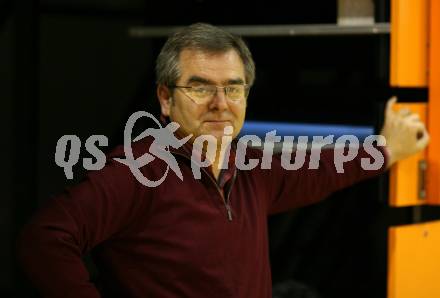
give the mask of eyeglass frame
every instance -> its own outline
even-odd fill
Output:
[[[208,102],[214,98],[217,94],[219,88],[224,90],[223,92],[227,100],[232,102],[234,103],[238,103],[244,100],[248,97],[251,86],[248,84],[230,84],[233,85],[237,85],[244,86],[245,90],[245,95],[243,99],[237,100],[233,100],[227,97],[226,88],[230,87],[230,85],[224,86],[220,86],[212,84],[203,84],[207,86],[212,86],[216,87],[216,91],[212,96],[207,102]],[[168,87],[173,89],[176,88],[191,89],[196,87],[198,86],[188,86],[172,85],[168,85]],[[183,92],[185,96],[186,96],[192,101],[196,104],[201,105],[204,103],[198,103],[190,96],[185,92]]]

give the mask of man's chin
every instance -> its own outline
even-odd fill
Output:
[[[205,121],[204,120],[203,125],[206,129],[218,130],[219,129],[223,130],[225,127],[232,126],[232,125],[230,121]]]
[[[229,125],[223,125],[225,126],[219,125],[214,127],[210,127],[203,130],[203,134],[207,135],[211,135],[217,139],[221,139],[223,137],[232,135],[234,130],[229,129],[229,132],[227,128],[226,134],[225,132],[225,128],[229,127],[227,126],[231,127],[230,123]]]

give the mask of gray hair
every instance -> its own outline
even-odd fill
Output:
[[[179,56],[183,49],[194,49],[212,53],[222,53],[234,49],[240,57],[244,65],[246,83],[252,85],[255,79],[255,64],[253,60],[251,52],[241,37],[232,34],[224,30],[209,24],[203,23],[195,23],[176,32],[168,38],[156,60],[156,76],[158,84],[163,84],[167,86],[174,86],[181,74],[179,66]]]

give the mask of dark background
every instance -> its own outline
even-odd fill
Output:
[[[158,114],[158,105],[155,95],[154,60],[165,38],[133,38],[128,35],[129,27],[141,25],[186,25],[201,21],[219,25],[336,23],[337,1],[210,1],[78,0],[4,1],[0,3],[0,113],[2,170],[1,174],[2,188],[0,204],[0,297],[39,297],[17,265],[14,254],[15,237],[22,226],[41,203],[59,192],[67,185],[77,183],[85,173],[81,166],[74,167],[74,180],[69,182],[54,161],[55,147],[58,139],[65,134],[76,134],[84,143],[89,135],[102,134],[109,138],[108,150],[122,142],[123,128],[130,114],[140,109]],[[397,90],[389,87],[389,35],[364,35],[357,36],[281,37],[260,37],[246,38],[257,65],[257,78],[249,99],[248,119],[293,122],[351,124],[380,127],[384,102],[392,93],[426,102],[426,90]],[[392,224],[411,223],[412,208],[387,208],[387,176],[383,175],[337,193],[322,203],[270,218],[270,243],[274,285],[276,297],[386,297],[386,271],[387,227]],[[376,22],[389,22],[389,1],[375,1]],[[423,219],[440,218],[438,209],[423,207]],[[93,278],[97,274],[90,261],[86,260]]]

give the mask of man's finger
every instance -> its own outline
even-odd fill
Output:
[[[426,127],[424,123],[420,122],[409,122],[411,123],[407,124],[409,128],[419,131],[426,131]]]
[[[426,131],[427,130],[423,131],[423,134],[421,138],[417,140],[416,147],[418,150],[422,150],[423,149],[428,145],[430,137],[428,132]]]
[[[421,122],[412,122],[408,127],[414,132],[417,140],[419,140],[423,139],[425,135],[429,135],[428,134],[425,124]]]
[[[394,113],[392,109],[392,106],[397,102],[397,98],[398,97],[394,96],[392,97],[387,101],[386,108],[386,116],[389,117],[387,116]]]
[[[399,115],[403,117],[407,117],[411,115],[411,111],[407,108],[403,108],[399,110],[398,113]]]
[[[409,121],[414,122],[420,122],[420,118],[419,114],[415,113],[410,114],[406,119]]]

